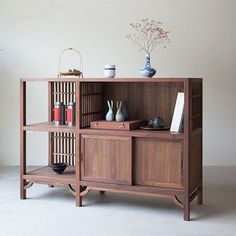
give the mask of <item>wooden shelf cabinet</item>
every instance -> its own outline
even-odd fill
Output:
[[[39,78],[37,79],[22,79],[20,88],[21,114],[20,124],[21,150],[21,198],[26,199],[26,189],[33,183],[42,183],[52,185],[58,184],[69,186],[69,190],[76,196],[76,206],[82,206],[82,197],[91,190],[109,191],[123,193],[164,197],[173,200],[176,204],[184,209],[184,220],[190,220],[190,203],[197,196],[198,204],[202,204],[202,79],[186,78],[156,78],[152,79],[140,78],[118,78],[112,79],[96,78],[67,79]],[[170,126],[178,92],[184,92],[185,98],[183,132],[175,133],[168,131],[148,131],[139,129],[127,131],[94,129],[90,128],[90,122],[103,119],[107,111],[106,100],[127,100],[129,104],[129,115],[131,120],[148,119],[160,116],[164,118],[166,126]],[[26,131],[39,131],[48,132],[48,164],[59,162],[66,162],[70,165],[62,175],[55,174],[48,166],[28,172],[26,170]],[[48,122],[26,124],[26,83],[37,82],[48,82]],[[67,104],[72,101],[76,103],[76,126],[53,126],[53,106],[56,101],[61,101]]]

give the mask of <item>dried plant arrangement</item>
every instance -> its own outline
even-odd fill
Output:
[[[129,24],[133,30],[134,31],[132,34],[128,34],[126,37],[134,44],[138,46],[140,51],[145,51],[145,52],[150,54],[158,45],[163,44],[164,44],[164,48],[166,42],[170,42],[169,35],[170,32],[163,29],[162,27],[162,23],[158,21],[154,20],[150,20],[147,18],[141,20],[141,22],[135,23],[131,23]]]
[[[150,66],[150,54],[158,45],[163,44],[165,48],[165,43],[170,42],[169,35],[169,31],[164,30],[162,27],[162,23],[158,21],[154,20],[149,20],[149,18],[146,18],[141,20],[141,22],[136,23],[132,23],[128,24],[132,27],[133,33],[126,36],[132,43],[138,46],[140,52],[141,51],[145,51],[146,53],[146,62],[144,68],[139,71],[142,76],[147,77],[152,77],[156,74],[156,70]]]

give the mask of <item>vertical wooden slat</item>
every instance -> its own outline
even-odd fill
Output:
[[[201,126],[200,124],[201,130],[201,139],[200,143],[201,149],[200,164],[201,168],[200,166],[200,191],[198,195],[197,200],[198,204],[203,204],[203,169],[202,171],[203,163],[203,134],[202,130],[203,124],[203,89],[202,91],[203,87],[202,82],[201,80],[200,85],[201,102]]]
[[[61,94],[61,82],[59,82],[58,85],[59,99],[60,103],[62,101]]]
[[[74,135],[75,139],[75,153],[76,171],[76,204],[77,206],[81,206],[82,204],[82,199],[80,195],[80,178],[81,180],[80,173],[80,168],[81,170],[80,163],[80,157],[81,159],[80,152],[80,138],[79,131],[80,127],[81,113],[79,109],[79,104],[81,100],[81,94],[80,83],[78,80],[75,85],[75,92],[76,110],[76,134]]]
[[[73,133],[72,135],[72,150],[71,154],[75,155],[75,137]],[[73,161],[74,157],[73,155],[71,158],[71,165],[74,165],[74,159]]]
[[[54,132],[54,163],[58,162],[57,161],[57,132]]]
[[[55,158],[54,162],[57,162],[55,163],[59,162],[58,159],[58,138],[57,138],[59,134],[58,132],[54,133],[56,134],[55,141],[56,139],[55,147],[55,151],[54,149],[55,154]]]
[[[75,82],[74,84],[73,82],[74,85],[73,89],[74,87],[73,92],[73,101],[76,102],[76,89]]]
[[[55,163],[56,156],[55,152],[56,154],[56,139],[55,135],[56,137],[56,132],[54,132],[53,135],[53,163]]]
[[[59,148],[60,158],[60,162],[63,162],[63,157],[62,153],[63,145],[63,136],[62,138],[63,133],[61,131],[60,134],[60,139],[59,137],[60,142],[58,143],[60,143]]]
[[[89,111],[89,97],[90,99],[89,93],[89,89],[90,83],[88,83],[87,86],[87,93],[88,97],[87,95],[88,101],[86,105],[87,110],[86,113],[90,112]],[[86,117],[86,123],[85,125],[87,128],[88,124],[88,114]]]
[[[20,197],[21,199],[25,199],[26,197],[26,191],[24,188],[26,182],[23,178],[23,175],[26,174],[26,131],[23,131],[23,128],[26,124],[26,82],[25,82],[21,80],[20,83]]]
[[[68,139],[67,146],[68,144],[67,151],[70,155],[71,153],[71,147],[70,149],[71,141],[71,133],[68,133]],[[68,164],[70,164],[70,160],[68,160]]]
[[[66,157],[64,154],[65,154],[65,139],[64,132],[62,132],[61,135],[61,155],[62,153],[61,158],[61,162],[65,163]]]
[[[52,122],[53,120],[53,113],[54,95],[54,86],[53,82],[48,82],[48,122]],[[50,132],[48,134],[48,163],[49,165],[53,163],[53,151],[54,153],[53,146],[54,148],[53,141],[54,141],[53,137],[53,133],[51,132]]]
[[[61,148],[62,156],[62,162],[65,163],[67,158],[67,156],[65,154],[65,134],[66,133],[62,132],[62,150]],[[63,82],[62,84],[62,88],[63,102],[64,106],[65,104],[65,110],[67,105],[66,100],[66,93],[65,84],[67,83]],[[66,120],[66,116],[65,114],[65,118]]]
[[[65,82],[65,94],[64,98],[65,96],[65,102],[66,108],[66,110],[69,102],[68,99],[68,91],[69,93],[68,88],[68,82]],[[65,133],[64,136],[65,137],[64,144],[64,148],[65,150],[64,149],[65,154],[69,154],[68,153],[67,149],[68,133]],[[65,155],[64,159],[67,164],[68,162],[68,158],[70,158],[66,155]]]
[[[190,107],[190,98],[189,94],[190,86],[189,81],[185,81],[184,84],[184,219],[185,221],[189,221],[190,219],[190,201],[189,183],[189,141],[190,123],[190,119],[189,115]]]

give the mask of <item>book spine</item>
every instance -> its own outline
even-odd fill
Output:
[[[178,92],[176,102],[173,116],[170,131],[173,132],[180,132],[182,127],[181,128],[183,118],[184,106],[184,93],[180,92]]]

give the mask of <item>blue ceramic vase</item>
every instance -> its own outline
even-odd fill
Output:
[[[151,78],[156,74],[156,70],[155,69],[151,67],[150,60],[150,53],[147,53],[146,56],[146,62],[144,68],[139,71],[142,76],[145,77]]]

